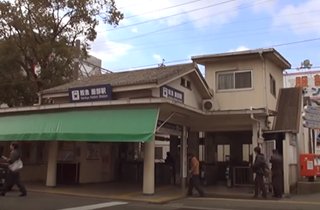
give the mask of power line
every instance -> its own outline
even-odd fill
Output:
[[[201,0],[192,0],[194,1],[190,1],[185,3],[174,5],[172,6],[159,9],[150,11],[143,13],[142,13],[138,15],[132,15],[124,18],[127,19],[128,19],[136,17],[143,15],[152,13],[161,11],[170,9],[186,5],[194,3],[199,1],[203,1]]]
[[[298,44],[310,42],[315,41],[320,41],[320,37],[316,37],[318,38],[306,39],[297,41],[282,43],[269,46],[265,47],[260,47],[263,48],[268,48],[273,47],[271,48],[277,47],[281,47],[285,46]],[[130,69],[137,69],[141,68],[152,67],[158,65],[158,63],[155,63],[146,65],[140,66],[138,66],[126,68],[121,68],[113,70],[113,72],[118,71],[122,71]],[[168,61],[164,62],[167,64],[171,64],[175,63],[184,62],[190,61],[190,59],[179,59],[177,60]]]
[[[320,40],[320,37],[316,38],[308,39],[298,41],[283,43],[270,46],[273,47],[280,47],[290,45],[305,43],[307,42],[318,41]]]
[[[148,36],[152,34],[158,33],[164,31],[170,30],[171,29],[175,29],[180,26],[185,25],[190,23],[190,21],[187,21],[182,23],[170,26],[168,26],[158,29],[138,35],[122,39],[116,40],[113,41],[119,42],[136,39]],[[220,13],[212,14],[214,15],[209,15],[199,18],[198,18],[193,21],[200,21],[200,20],[209,18],[213,16],[217,16],[217,15],[226,13],[226,11],[221,11]],[[254,5],[247,6],[243,5],[242,7],[239,7],[239,9],[246,9],[251,7]],[[262,0],[261,2],[255,3],[255,5],[263,3],[266,1],[271,1],[269,0]],[[105,33],[103,32],[99,33],[98,31],[98,35],[99,34]],[[232,12],[234,11],[229,11]]]
[[[253,30],[252,31],[246,30],[240,29],[242,30],[234,30],[225,32],[225,31],[215,35],[207,34],[204,38],[204,36],[199,37],[199,35],[188,36],[188,37],[183,39],[179,38],[179,43],[184,43],[191,40],[194,41],[201,39],[202,41],[207,40],[211,40],[214,36],[216,40],[223,38],[223,39],[237,37],[241,34],[242,35],[252,35],[265,34],[267,29],[265,27],[261,27]],[[170,42],[171,43],[173,43],[177,44],[177,40],[175,39],[167,39],[165,43],[164,42],[162,43],[156,44],[153,42],[149,44],[145,44],[145,40],[143,45],[139,45],[139,50],[144,49],[159,47],[171,46]],[[300,23],[295,26],[296,29],[305,29],[309,28],[308,24],[318,23],[318,21],[314,22],[304,22]],[[279,29],[283,29],[283,27],[281,26],[276,26],[278,27],[274,27],[274,29],[278,28]],[[296,27],[298,26],[302,25],[301,26],[303,27]],[[294,13],[297,14],[299,13]],[[188,34],[190,33],[185,33]],[[220,34],[220,38],[219,37]]]
[[[166,16],[160,18],[152,19],[136,23],[130,24],[131,25],[122,26],[106,30],[107,31],[111,31],[126,28],[143,24],[161,20],[177,16],[182,15],[186,13],[196,12],[197,11],[213,7],[228,3],[235,1],[237,0],[228,0],[226,1],[213,4],[203,7],[198,8],[183,12],[177,13],[172,15]]]

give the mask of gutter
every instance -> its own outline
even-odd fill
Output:
[[[259,134],[259,138],[262,139],[263,138],[262,135],[261,121],[255,118],[253,112],[253,108],[251,105],[250,109],[251,113],[250,112],[250,117],[253,121],[257,122],[258,126]]]
[[[268,107],[268,103],[267,88],[267,76],[266,63],[265,59],[263,55],[263,51],[259,51],[259,55],[261,59],[262,63],[262,67],[264,75],[264,83],[265,97],[266,113],[267,117],[269,114]]]

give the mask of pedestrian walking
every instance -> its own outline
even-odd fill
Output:
[[[201,197],[204,197],[204,191],[200,185],[200,168],[199,166],[200,164],[197,158],[192,153],[188,153],[188,157],[190,158],[190,174],[191,176],[189,180],[188,191],[188,196],[192,196],[193,192],[193,188],[195,188],[198,192]]]
[[[273,150],[273,154],[270,159],[270,162],[272,165],[271,169],[272,179],[273,197],[279,198],[283,197],[282,196],[283,189],[282,191],[283,185],[283,161],[282,157],[277,150]]]
[[[254,174],[255,172],[254,189],[254,198],[257,198],[260,192],[262,192],[262,196],[263,198],[267,198],[267,193],[265,184],[264,180],[265,170],[267,166],[267,164],[264,156],[261,152],[261,151],[260,147],[255,147],[254,150],[256,156],[252,167]]]
[[[10,189],[13,185],[17,185],[20,191],[20,195],[18,196],[26,196],[27,194],[26,188],[25,187],[22,183],[20,179],[20,173],[19,168],[20,170],[21,166],[16,167],[17,161],[21,161],[21,154],[20,152],[18,143],[12,142],[10,145],[10,155],[8,158],[4,156],[2,156],[2,160],[3,158],[7,163],[9,169],[7,175],[3,190],[2,191],[0,194],[1,196],[5,196],[5,195]]]

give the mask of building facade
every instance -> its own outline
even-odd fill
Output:
[[[290,68],[290,64],[275,49],[260,49],[240,52],[194,56],[191,63],[132,71],[106,74],[85,78],[43,91],[39,95],[40,106],[0,109],[0,141],[20,140],[25,150],[26,165],[23,177],[29,180],[43,180],[49,187],[63,182],[86,183],[113,181],[133,181],[143,183],[143,194],[154,194],[156,184],[181,183],[183,186],[187,178],[187,152],[190,151],[200,156],[204,181],[208,184],[218,184],[228,181],[234,186],[252,184],[252,174],[250,164],[253,158],[251,149],[260,144],[267,156],[273,148],[278,148],[285,157],[289,154],[291,137],[289,133],[276,138],[265,138],[265,134],[272,131],[278,105],[279,91],[283,86],[282,70]],[[171,166],[155,161],[156,141],[164,141],[175,161],[174,172]],[[290,177],[289,171],[297,167],[296,157],[289,160],[285,159],[284,170],[289,172],[284,176],[285,193],[289,193],[291,187],[296,181],[295,177]],[[200,73],[198,65],[205,65],[205,77]],[[35,123],[28,125],[28,121]],[[34,171],[38,172],[35,176]]]

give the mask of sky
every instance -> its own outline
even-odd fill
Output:
[[[91,45],[90,54],[102,60],[102,67],[114,72],[125,71],[156,66],[162,63],[169,65],[190,62],[192,56],[220,53],[261,48],[274,48],[291,63],[293,69],[299,68],[304,60],[309,59],[314,68],[320,69],[320,0],[129,0],[115,0],[118,9],[124,14],[124,18],[117,27],[100,23],[97,29],[98,37]]]

